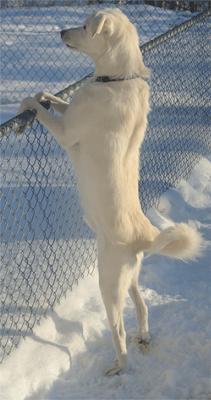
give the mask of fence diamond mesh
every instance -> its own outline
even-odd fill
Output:
[[[20,102],[20,99],[39,91],[46,87],[50,91],[55,92],[67,86],[70,82],[78,79],[93,68],[91,61],[83,54],[78,55],[70,54],[69,50],[62,46],[58,32],[67,27],[81,24],[87,16],[99,7],[120,7],[137,26],[143,43],[152,39],[191,17],[191,11],[207,10],[210,1],[170,0],[104,1],[41,0],[6,0],[1,2],[1,33],[0,37],[1,53],[1,87],[0,92],[2,104]],[[156,7],[163,4],[163,8]],[[47,7],[53,4],[57,6]]]
[[[30,335],[35,324],[83,276],[92,272],[96,262],[95,238],[83,221],[83,217],[79,203],[74,175],[70,161],[48,132],[37,121],[33,122],[34,112],[26,112],[21,116],[1,125],[0,171],[1,175],[1,257],[0,282],[1,320],[0,357],[2,361],[19,342],[21,337]],[[145,212],[150,206],[157,205],[161,194],[170,187],[175,185],[182,177],[186,178],[197,161],[211,151],[211,137],[209,129],[210,108],[209,85],[209,60],[208,55],[209,49],[208,34],[209,12],[204,12],[142,46],[145,62],[152,70],[151,86],[152,90],[151,100],[152,106],[149,121],[149,126],[141,153],[141,164],[140,197]],[[58,95],[71,98],[76,86],[72,85]],[[23,130],[26,121],[29,125]]]

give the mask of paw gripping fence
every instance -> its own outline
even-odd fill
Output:
[[[0,356],[1,362],[18,344],[21,337],[30,336],[35,323],[50,309],[82,278],[93,271],[96,260],[95,238],[84,223],[76,189],[76,184],[70,161],[52,137],[35,119],[35,111],[27,111],[1,125],[1,157],[0,161],[1,181],[1,222],[0,313],[1,317]],[[158,206],[160,195],[169,188],[175,186],[181,178],[187,178],[194,165],[211,151],[211,136],[209,128],[210,116],[209,78],[210,70],[208,59],[209,48],[208,33],[209,12],[203,12],[142,46],[145,64],[152,69],[151,87],[152,91],[151,97],[152,109],[149,118],[149,125],[141,152],[140,161],[140,197],[144,211],[153,206]],[[74,92],[89,76],[56,94],[65,99],[70,98]]]

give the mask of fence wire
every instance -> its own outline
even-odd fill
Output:
[[[209,0],[151,0],[127,1],[123,0],[91,1],[82,0],[78,1],[68,0],[1,0],[1,33],[0,37],[1,55],[1,85],[0,94],[2,104],[9,104],[19,102],[23,98],[46,88],[50,91],[55,93],[93,69],[90,59],[83,54],[70,54],[69,50],[62,45],[58,32],[62,29],[84,23],[84,18],[100,7],[119,7],[128,15],[132,22],[136,24],[140,34],[142,43],[148,41],[190,18],[192,11],[206,10],[209,6]]]
[[[21,115],[2,125],[0,131],[2,135],[0,148],[1,156],[0,162],[1,182],[1,225],[0,314],[1,321],[0,356],[1,361],[17,346],[21,337],[31,336],[34,324],[66,294],[78,280],[93,271],[96,261],[95,237],[84,223],[78,198],[75,179],[70,161],[64,151],[60,148],[52,137],[34,118],[34,112],[27,111]],[[208,34],[209,12],[204,12],[155,39],[142,46],[145,62],[152,70],[151,86],[152,90],[151,100],[152,108],[149,119],[149,126],[141,152],[140,195],[141,202],[145,211],[153,205],[157,206],[161,194],[170,187],[174,186],[182,178],[187,178],[192,168],[199,159],[211,152],[211,135],[209,129],[210,108],[209,85],[209,47]],[[64,97],[71,97],[78,84],[70,86],[58,95]]]

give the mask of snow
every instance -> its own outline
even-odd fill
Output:
[[[121,375],[108,378],[103,373],[113,360],[113,351],[110,332],[98,287],[97,271],[79,282],[78,286],[66,296],[50,315],[34,328],[34,333],[29,335],[0,367],[0,391],[2,400],[27,400],[113,399],[142,399],[146,400],[157,399],[208,399],[211,393],[210,371],[211,367],[211,328],[210,313],[211,305],[210,286],[211,270],[210,266],[211,252],[208,242],[211,237],[211,161],[204,158],[194,169],[188,182],[182,180],[177,189],[172,189],[160,198],[159,210],[151,209],[149,213],[153,222],[162,227],[175,221],[185,221],[192,220],[204,236],[205,246],[202,257],[194,262],[184,263],[158,256],[146,257],[143,264],[141,276],[141,289],[148,305],[152,339],[152,343],[149,352],[145,354],[140,352],[133,339],[136,329],[136,320],[133,305],[128,297],[125,309],[125,320],[128,337],[129,366],[127,370]]]
[[[7,104],[5,105],[1,104],[0,107],[0,124],[1,124],[11,118],[15,116],[13,115],[16,115],[18,110],[18,104]]]

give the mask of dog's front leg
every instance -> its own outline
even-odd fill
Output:
[[[27,98],[22,101],[19,111],[20,113],[26,110],[34,110],[37,112],[36,117],[36,119],[48,129],[48,130],[55,138],[61,146],[66,147],[66,133],[64,127],[62,116],[55,116],[51,114],[40,104],[38,102],[35,98]],[[70,144],[72,143],[67,143]]]
[[[47,92],[39,92],[33,97],[39,102],[50,101],[51,104],[55,111],[56,111],[62,114],[66,111],[70,104],[59,97],[53,95]]]

